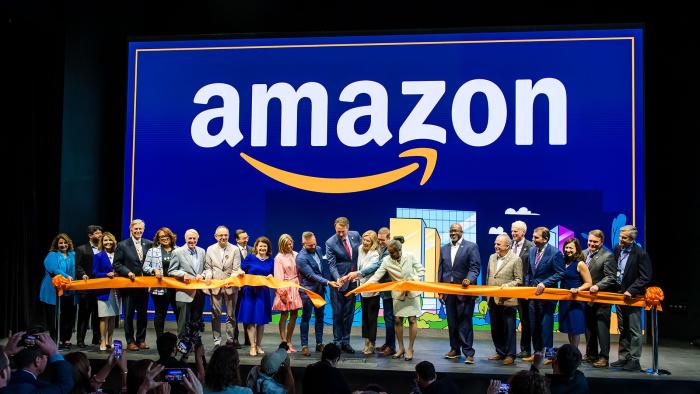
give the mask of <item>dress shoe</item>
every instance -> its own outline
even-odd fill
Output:
[[[509,357],[505,357],[505,358],[503,361],[503,365],[506,366],[512,365],[515,364],[515,361],[513,357],[507,356]]]
[[[444,355],[444,358],[451,359],[455,359],[459,357],[459,353],[454,350],[450,350],[449,352]]]
[[[495,354],[493,355],[488,357],[488,360],[495,361],[500,360],[504,360],[505,357],[501,355],[497,354]]]
[[[381,345],[380,347],[376,347],[375,350],[375,351],[380,352],[384,352],[384,350],[389,346],[386,344]]]
[[[606,358],[602,357],[601,356],[598,360],[593,363],[592,364],[593,367],[598,368],[607,368],[608,366],[608,361]]]
[[[522,361],[527,362],[533,362],[534,360],[534,355],[530,355],[530,356],[522,358]]]
[[[146,350],[146,349],[150,349],[150,347],[144,342],[140,342],[142,343],[138,343],[138,345],[139,349]]]
[[[311,356],[310,355],[310,352],[308,346],[303,346],[301,350],[301,355],[307,357]]]
[[[78,342],[77,345],[77,347],[81,348],[85,348],[86,346],[84,342]]]
[[[474,357],[472,356],[467,356],[464,362],[466,364],[470,364],[468,365],[474,364]]]
[[[515,356],[518,358],[519,358],[523,359],[531,356],[531,353],[527,351],[522,351]]]
[[[322,344],[317,344],[315,348],[316,352],[323,352],[323,351],[325,347],[325,345],[321,343]]]
[[[348,344],[344,344],[341,346],[341,350],[347,352],[345,353],[354,354],[355,352],[355,351],[349,343]]]
[[[639,360],[631,360],[631,359],[627,361],[627,362],[622,368],[622,370],[627,371],[638,372],[642,369],[640,365]]]
[[[387,346],[381,353],[386,357],[392,356],[397,353],[396,352],[396,351]]]
[[[609,367],[618,368],[624,367],[627,363],[627,359],[620,359],[616,361],[609,364],[611,366]]]
[[[139,351],[139,347],[134,343],[129,343],[127,347],[127,350],[132,351]]]
[[[588,356],[590,355],[584,355],[581,361],[584,363],[593,363],[597,361],[598,357]]]

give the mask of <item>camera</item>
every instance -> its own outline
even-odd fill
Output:
[[[161,373],[161,381],[166,382],[181,382],[187,377],[188,373],[186,369],[182,368],[165,368]]]
[[[205,326],[203,322],[199,321],[197,322],[188,322],[185,326],[182,334],[177,345],[177,350],[185,356],[196,347],[202,345],[201,332],[204,332]]]
[[[37,327],[38,328],[28,329],[22,336],[19,345],[28,348],[32,348],[36,346],[37,335],[45,331],[43,328]]]

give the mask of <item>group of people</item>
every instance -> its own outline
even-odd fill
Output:
[[[535,294],[539,295],[547,288],[566,288],[573,294],[583,291],[597,292],[601,291],[621,293],[627,299],[643,295],[651,279],[652,268],[648,255],[635,241],[638,232],[634,226],[626,225],[619,229],[619,241],[613,252],[604,247],[605,236],[601,230],[590,230],[587,239],[587,249],[583,250],[577,238],[569,238],[564,243],[564,254],[549,243],[550,233],[546,226],[533,229],[532,243],[524,238],[527,228],[523,221],[515,221],[511,229],[512,240],[506,233],[497,236],[494,244],[495,252],[489,258],[486,284],[504,287],[523,285],[536,288]],[[597,368],[617,367],[627,371],[639,371],[642,346],[642,309],[623,305],[617,305],[617,321],[620,334],[618,360],[609,363],[611,305],[591,302],[559,301],[558,317],[559,331],[568,334],[569,344],[578,349],[581,333],[586,335],[586,352],[582,359]],[[528,362],[534,360],[533,350],[547,355],[545,364],[552,363],[553,345],[553,319],[557,301],[490,297],[489,304],[492,337],[497,352],[488,359],[501,361],[506,365],[513,364],[517,356]],[[516,313],[519,309],[522,332],[520,346],[521,352],[516,354]]]
[[[57,307],[56,293],[51,284],[51,277],[59,274],[72,279],[127,277],[146,275],[175,277],[183,281],[222,279],[247,274],[269,276],[296,283],[322,296],[330,289],[333,318],[333,341],[343,352],[356,353],[349,341],[356,299],[345,295],[361,284],[405,280],[421,280],[425,269],[416,257],[402,251],[403,237],[391,237],[389,229],[369,230],[361,234],[351,230],[348,218],[338,217],[334,223],[335,233],[325,243],[325,252],[317,243],[315,235],[308,230],[301,235],[302,247],[296,252],[292,236],[285,234],[279,237],[274,258],[271,240],[261,235],[250,247],[248,234],[241,228],[234,233],[235,244],[229,243],[229,229],[223,225],[215,229],[215,242],[205,250],[198,245],[200,235],[192,228],[185,232],[185,245],[177,247],[175,234],[165,226],[157,230],[153,241],[143,238],[145,223],[137,219],[130,224],[130,237],[119,242],[99,226],[88,226],[88,243],[74,249],[71,239],[63,233],[55,237],[45,261],[46,276],[42,284],[40,297],[52,315]],[[178,290],[162,288],[85,291],[77,295],[67,291],[60,298],[60,327],[52,327],[52,334],[59,330],[59,347],[69,347],[75,319],[75,305],[80,304],[78,316],[78,346],[83,346],[88,323],[92,319],[93,340],[103,351],[111,346],[113,328],[123,306],[127,350],[146,349],[146,309],[150,292],[155,308],[154,326],[158,336],[163,334],[165,317],[170,304],[176,316],[179,336],[184,335],[189,324],[200,322],[206,294],[211,297],[214,346],[222,345],[221,319],[225,311],[227,342],[238,349],[238,323],[243,323],[250,356],[266,354],[261,345],[265,325],[271,322],[273,309],[280,312],[279,333],[281,341],[289,344],[289,352],[295,352],[292,335],[301,309],[300,338],[302,355],[310,356],[308,333],[312,313],[315,317],[315,351],[323,352],[324,309],[315,307],[304,290],[294,287],[271,290],[263,286],[228,287],[207,290]],[[574,293],[585,290],[618,292],[630,298],[643,294],[651,278],[651,264],[648,256],[635,241],[638,231],[632,225],[620,228],[619,243],[613,252],[605,248],[603,231],[589,231],[586,251],[575,237],[565,241],[563,253],[549,243],[550,233],[544,226],[533,229],[532,242],[525,239],[527,228],[523,221],[512,223],[511,237],[505,233],[498,235],[494,243],[495,252],[489,258],[484,284],[504,287],[532,286],[539,295],[547,288],[564,287]],[[518,358],[533,362],[535,351],[551,355],[553,347],[553,319],[556,301],[489,297],[489,306],[495,354],[489,358],[510,366]],[[363,354],[381,353],[388,358],[413,360],[421,293],[416,291],[361,292]],[[578,346],[580,335],[585,333],[587,342],[585,361],[599,367],[608,367],[610,340],[610,305],[562,300],[559,304],[559,331],[568,333],[571,345]],[[441,248],[437,277],[439,282],[457,284],[466,287],[476,283],[482,266],[478,246],[464,238],[461,224],[450,225],[450,242]],[[450,349],[444,357],[455,360],[464,354],[466,364],[474,364],[472,319],[476,297],[440,293],[447,317]],[[618,326],[621,332],[619,359],[611,365],[628,370],[638,370],[641,353],[641,308],[618,306]],[[376,347],[378,314],[383,305],[387,341]],[[516,315],[519,310],[522,331],[520,352],[516,354]],[[407,347],[403,335],[405,319],[409,329]],[[133,323],[136,313],[136,333]]]

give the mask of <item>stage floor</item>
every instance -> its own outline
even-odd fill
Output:
[[[449,350],[447,331],[419,330],[414,349],[413,361],[395,360],[378,354],[366,356],[360,353],[364,343],[359,328],[353,328],[351,342],[357,353],[353,354],[343,354],[338,366],[344,371],[354,389],[370,383],[379,383],[388,388],[393,388],[390,392],[409,392],[414,375],[415,365],[422,360],[428,360],[434,364],[439,375],[443,374],[456,382],[466,384],[464,392],[485,392],[489,379],[507,380],[509,376],[521,369],[528,369],[530,364],[518,360],[514,366],[504,366],[498,362],[490,361],[486,358],[494,353],[489,331],[475,331],[474,347],[476,351],[475,364],[466,366],[463,357],[457,360],[444,359],[442,355]],[[629,391],[633,385],[636,393],[641,388],[649,392],[668,392],[671,384],[675,392],[700,392],[700,375],[697,370],[700,363],[700,350],[685,343],[661,340],[659,367],[673,372],[671,376],[654,376],[643,373],[626,372],[614,369],[596,369],[587,364],[582,365],[580,369],[587,377],[592,389],[598,386],[601,393],[616,390]],[[158,359],[155,343],[155,332],[149,328],[146,341],[152,349],[126,353],[129,361],[146,358]],[[291,354],[291,364],[299,378],[307,365],[320,359],[320,354],[312,350],[311,357],[305,357],[298,353]],[[277,325],[266,325],[263,348],[267,351],[276,349],[280,342]],[[253,357],[248,354],[248,350],[245,346],[240,351],[242,374],[254,365],[259,365],[261,356]],[[644,345],[641,363],[643,368],[651,368],[652,347]],[[83,349],[92,360],[104,360],[107,354],[99,352],[95,345]],[[207,355],[211,354],[213,343],[209,324],[202,336]],[[612,336],[611,361],[617,360],[617,336]],[[555,333],[555,347],[567,342],[566,335]],[[331,327],[326,327],[323,338],[326,343],[332,340]],[[294,346],[300,351],[298,325],[294,337]],[[379,328],[377,344],[384,343],[384,330]],[[174,323],[168,322],[165,329],[173,332],[177,331]],[[123,330],[118,329],[114,338],[124,340]],[[310,331],[311,346],[313,347],[313,326]],[[551,366],[547,366],[543,372],[551,374]],[[583,343],[579,349],[585,350]],[[70,350],[79,350],[75,346]]]

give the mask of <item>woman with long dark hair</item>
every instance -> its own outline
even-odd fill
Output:
[[[561,289],[569,289],[572,294],[582,291],[588,290],[592,285],[592,279],[578,239],[574,238],[570,238],[565,241],[564,246],[564,252],[565,272],[560,284]],[[580,335],[585,333],[585,326],[584,303],[579,301],[560,301],[558,314],[559,318],[559,331],[568,334],[569,343],[578,348]]]
[[[242,386],[239,367],[240,361],[237,350],[232,346],[228,345],[219,347],[214,351],[208,364],[206,370],[204,386],[204,393],[247,394],[252,394],[252,389]]]

